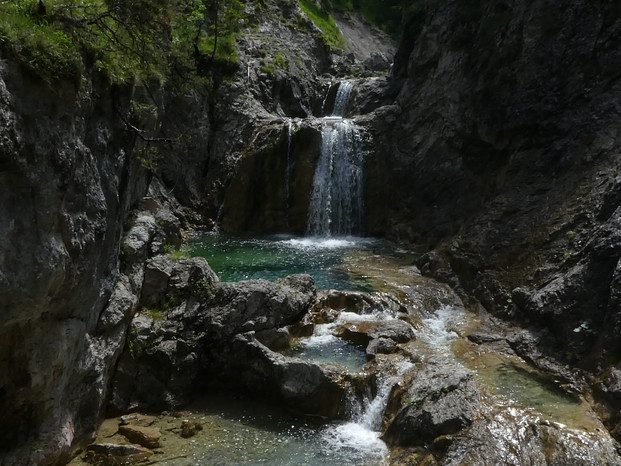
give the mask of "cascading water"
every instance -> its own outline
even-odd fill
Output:
[[[288,214],[290,206],[290,186],[291,158],[291,145],[293,129],[293,124],[292,119],[289,118],[287,121],[287,152],[286,156],[285,187],[285,205],[286,213]]]
[[[342,81],[339,86],[335,100],[334,109],[331,116],[322,118],[322,143],[320,155],[315,172],[307,225],[307,234],[313,236],[352,235],[360,229],[362,210],[362,168],[363,162],[360,130],[352,121],[343,118],[353,85],[352,81]]]

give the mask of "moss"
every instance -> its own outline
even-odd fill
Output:
[[[328,45],[333,48],[343,49],[346,48],[346,42],[335,23],[331,15],[319,6],[318,4],[311,0],[299,0],[299,5],[304,12],[322,32],[321,36]]]

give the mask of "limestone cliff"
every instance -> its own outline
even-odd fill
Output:
[[[542,342],[544,346],[557,340],[556,354],[592,369],[599,363],[619,358],[619,259],[621,252],[618,207],[621,201],[619,115],[621,12],[616,2],[554,2],[539,0],[532,2],[413,2],[405,37],[395,58],[393,89],[399,93],[393,105],[381,108],[372,119],[376,138],[386,150],[376,152],[367,165],[367,233],[402,240],[427,243],[433,251],[419,262],[425,271],[445,279],[479,301],[492,312],[553,330]]]
[[[4,419],[0,432],[0,451],[24,447],[20,454],[7,456],[2,464],[33,464],[55,456],[92,429],[97,419],[113,358],[124,330],[116,329],[108,333],[97,332],[96,325],[118,276],[120,239],[130,206],[143,188],[136,159],[131,154],[134,136],[129,133],[116,113],[126,109],[131,96],[128,88],[110,88],[93,75],[78,90],[73,84],[60,82],[53,88],[12,61],[3,61],[0,71],[0,176],[2,188],[0,194],[0,406]]]

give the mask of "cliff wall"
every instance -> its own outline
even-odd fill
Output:
[[[145,187],[137,159],[131,156],[134,138],[116,114],[127,110],[132,88],[113,88],[94,76],[84,79],[79,89],[72,83],[60,82],[50,85],[9,59],[0,68],[0,185],[0,376],[0,408],[4,418],[0,432],[0,451],[6,452],[20,446],[22,451],[4,458],[3,464],[34,464],[55,456],[93,428],[98,418],[112,360],[109,355],[119,349],[119,341],[107,349],[108,341],[118,339],[119,328],[108,334],[98,333],[96,327],[118,276],[120,239],[130,207]]]
[[[618,264],[621,253],[618,207],[621,201],[619,120],[621,11],[617,3],[580,1],[568,3],[539,0],[490,2],[413,2],[404,37],[394,63],[393,91],[399,93],[393,105],[381,108],[371,118],[379,148],[367,164],[367,233],[426,244],[431,251],[419,263],[423,270],[447,281],[497,314],[553,330],[545,344],[555,342],[558,355],[593,369],[596,361],[615,359],[619,346]]]

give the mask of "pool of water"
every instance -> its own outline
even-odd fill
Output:
[[[361,370],[366,361],[366,355],[364,348],[350,343],[330,333],[333,324],[324,324],[315,326],[315,334],[309,337],[301,337],[293,347],[282,354],[320,363],[325,363],[336,364],[344,367],[351,372],[357,372]]]
[[[211,396],[196,403],[187,410],[172,416],[161,419],[162,432],[169,432],[165,437],[166,457],[159,459],[158,463],[171,466],[202,465],[294,465],[298,466],[353,465],[369,466],[381,464],[388,452],[385,445],[378,439],[379,434],[356,424],[336,423],[325,424],[313,422],[306,418],[300,418],[275,406],[222,396]],[[184,419],[200,422],[203,428],[190,442],[174,433]]]
[[[222,281],[237,281],[253,279],[264,279],[273,280],[297,273],[307,273],[313,276],[319,289],[330,289],[368,291],[373,291],[373,287],[367,277],[348,268],[346,262],[347,256],[364,250],[375,254],[389,254],[398,255],[393,246],[385,241],[376,239],[353,237],[325,238],[302,238],[285,235],[277,235],[257,237],[239,236],[227,236],[209,233],[195,235],[186,246],[187,250],[191,255],[204,257]]]
[[[517,358],[505,357],[493,354],[482,354],[477,359],[477,366],[476,370],[481,380],[498,395],[515,405],[536,410],[553,420],[574,428],[586,430],[595,430],[600,424],[593,415],[589,405],[581,398],[565,391],[555,381],[533,369]]]

